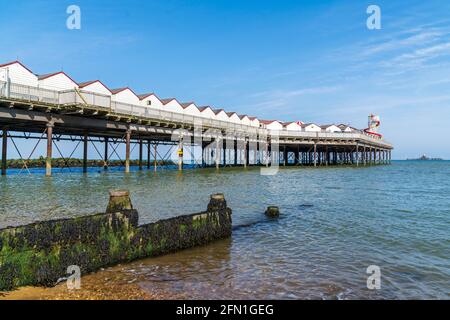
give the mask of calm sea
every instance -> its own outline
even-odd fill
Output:
[[[152,293],[190,299],[200,298],[311,299],[401,298],[408,299],[450,298],[450,161],[398,161],[389,166],[366,167],[290,168],[282,169],[276,176],[261,176],[258,169],[221,169],[218,173],[214,169],[186,170],[181,174],[174,170],[133,172],[127,175],[116,171],[106,173],[94,170],[87,175],[74,172],[59,173],[48,179],[41,174],[25,175],[11,175],[0,178],[0,227],[23,224],[38,220],[83,215],[102,211],[106,208],[109,189],[125,188],[131,191],[133,205],[139,210],[141,224],[173,216],[205,210],[211,193],[222,192],[233,211],[233,238],[209,245],[166,256],[142,260],[121,267],[118,271],[137,281],[142,289]],[[367,288],[367,266],[379,266],[381,273],[381,289],[372,291]],[[281,210],[281,219],[269,221],[263,213],[267,205],[278,205]]]

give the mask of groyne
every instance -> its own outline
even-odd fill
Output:
[[[231,209],[227,207],[226,200],[222,194],[212,195],[206,211],[159,221],[144,225],[138,225],[138,212],[133,208],[126,192],[113,192],[106,212],[82,217],[38,222],[23,226],[0,229],[0,291],[7,291],[22,286],[30,285],[53,286],[59,279],[67,276],[67,267],[78,266],[83,275],[105,267],[142,258],[155,256],[209,243],[215,240],[231,237],[232,227]]]

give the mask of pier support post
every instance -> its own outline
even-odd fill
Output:
[[[286,146],[284,146],[283,155],[283,164],[285,167],[288,163],[288,152]]]
[[[143,143],[142,139],[139,139],[139,163],[138,161],[139,170],[142,170],[143,168]]]
[[[238,139],[234,140],[234,166],[237,166],[238,162],[238,140],[236,140]]]
[[[6,175],[7,171],[7,137],[8,133],[7,128],[3,128],[2,135],[2,151],[1,170],[1,175]]]
[[[46,176],[51,176],[52,172],[52,144],[53,125],[54,127],[53,123],[48,123],[47,126],[47,147],[46,166]]]
[[[109,142],[109,138],[107,137],[105,137],[104,154],[104,170],[107,170],[108,168],[108,152]]]
[[[224,140],[222,153],[223,155],[223,160],[222,162],[224,167],[225,167],[227,163],[226,160],[227,150],[225,141]]]
[[[88,136],[87,132],[85,132],[83,138],[83,173],[86,173],[87,171],[87,166],[88,148]]]
[[[206,157],[206,152],[205,145],[202,141],[201,146],[201,163],[202,167],[205,167],[206,162],[205,155]]]
[[[154,170],[156,173],[157,169],[157,144],[155,141],[154,146]]]
[[[151,142],[149,139],[147,142],[147,168],[149,171],[151,164]]]
[[[125,173],[129,173],[130,171],[130,146],[131,134],[131,130],[127,130],[126,133],[125,138],[126,148],[125,153],[126,151],[125,166]]]
[[[359,146],[357,142],[356,145],[356,155],[355,153],[356,160],[355,158],[356,162],[356,165],[358,168],[359,164]]]
[[[295,165],[298,165],[299,163],[299,156],[300,154],[299,147],[298,145],[296,151],[295,149],[295,153],[294,157],[295,157],[294,161]]]
[[[219,169],[220,161],[219,143],[219,138],[216,138],[215,155],[215,163],[216,169]]]
[[[183,170],[183,139],[181,136],[179,140],[178,151],[178,170],[181,171]]]
[[[250,154],[249,147],[249,140],[245,139],[244,140],[244,168],[247,168],[249,165],[249,158]]]
[[[317,144],[318,143],[314,142],[314,167],[318,166],[317,165]]]

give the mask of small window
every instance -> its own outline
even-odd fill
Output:
[[[147,103],[147,105],[151,105],[151,100],[148,100]]]

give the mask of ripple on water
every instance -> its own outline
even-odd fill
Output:
[[[108,290],[105,278],[114,278],[116,282],[137,286],[150,297],[194,298],[299,299],[418,298],[437,298],[448,299],[448,281],[450,274],[448,259],[450,216],[450,186],[448,162],[426,164],[410,162],[400,162],[388,167],[315,169],[309,168],[283,169],[276,176],[260,176],[258,170],[222,170],[219,174],[214,170],[185,171],[181,176],[175,171],[135,172],[125,176],[120,172],[56,175],[50,179],[37,175],[29,177],[11,176],[0,178],[2,197],[0,204],[0,226],[28,223],[36,220],[78,216],[103,211],[108,202],[108,189],[125,188],[131,191],[133,204],[139,211],[141,224],[182,214],[204,210],[211,193],[223,192],[233,212],[233,237],[201,248],[195,248],[170,255],[142,260],[101,271],[89,277],[91,283],[100,283],[99,290]],[[366,286],[368,265],[379,265],[382,273],[382,291],[369,291]],[[268,205],[280,206],[281,218],[277,220],[266,219],[264,211]]]

